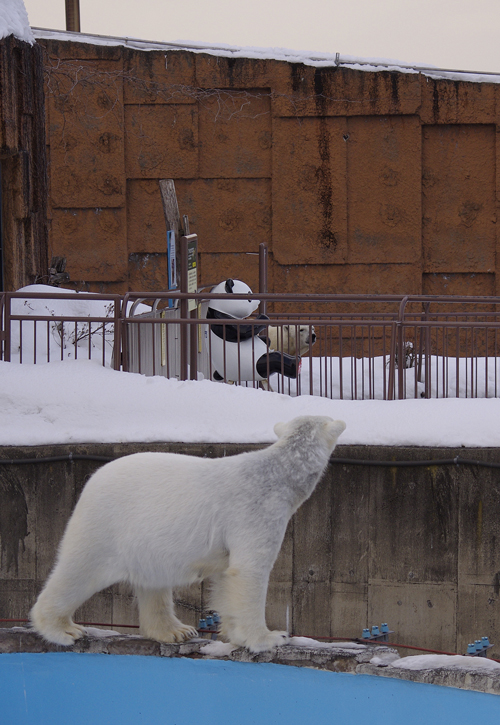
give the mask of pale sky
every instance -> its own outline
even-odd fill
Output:
[[[253,0],[244,2],[232,0],[119,0],[80,0],[81,32],[171,42],[179,40],[244,46],[273,47],[399,60],[404,63],[429,64],[449,69],[500,72],[500,0],[307,0]],[[65,30],[65,0],[24,0],[30,23],[34,27]]]

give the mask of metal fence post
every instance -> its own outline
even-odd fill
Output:
[[[11,361],[11,296],[7,293],[5,296],[5,308],[4,313],[5,327],[4,350],[4,361],[9,362]]]
[[[197,325],[186,322],[181,322],[181,353],[180,380],[190,379],[197,380]],[[182,236],[180,241],[181,253],[181,293],[198,293],[198,288],[196,263],[194,270],[189,268],[189,246],[197,254],[197,234]],[[181,320],[197,319],[197,304],[191,312],[189,306],[189,299],[185,298],[180,301]],[[189,361],[189,373],[188,370],[188,359]]]
[[[189,341],[188,332],[186,328],[186,320],[188,316],[188,301],[185,297],[180,299],[180,315],[181,319],[180,328],[180,380],[188,380],[188,353]],[[187,245],[185,242],[185,237],[181,237],[180,244],[181,270],[180,288],[183,293],[187,292]]]
[[[120,370],[123,363],[122,358],[121,360],[123,344],[122,343],[121,306],[121,298],[115,298],[114,305],[114,330],[113,353],[113,366],[115,370]]]
[[[263,243],[259,243],[259,293],[267,293],[268,289],[268,252],[267,245]],[[260,310],[261,314],[266,314],[267,303],[264,299],[260,304]]]

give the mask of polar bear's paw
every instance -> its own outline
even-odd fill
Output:
[[[64,646],[72,646],[76,641],[85,635],[85,629],[81,626],[76,624],[69,618],[62,618],[62,617],[52,622],[46,621],[42,623],[38,622],[33,622],[36,631],[43,636],[44,639],[52,643]]]
[[[62,635],[61,640],[64,639],[64,642],[60,640],[59,644],[72,645],[77,640],[81,638],[85,635],[85,628],[72,622],[69,626],[66,626]]]
[[[181,642],[195,638],[199,636],[198,631],[195,627],[187,625],[181,623],[173,632],[176,642]]]
[[[256,632],[249,635],[242,644],[252,652],[257,653],[271,650],[279,646],[287,644],[289,640],[289,636],[287,632],[283,631],[275,631],[265,630],[260,632]]]
[[[142,634],[147,638],[166,643],[181,643],[194,638],[198,637],[198,630],[194,627],[184,624],[179,621],[175,625],[170,627],[166,626],[146,627],[142,627],[141,630]]]

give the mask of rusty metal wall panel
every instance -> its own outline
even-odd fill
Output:
[[[349,232],[347,261],[351,264],[392,264],[411,263],[420,266],[421,256],[421,176],[420,172],[421,156],[421,130],[418,116],[368,116],[348,119],[346,136],[348,195],[348,220]]]
[[[422,178],[423,232],[422,236],[425,273],[486,273],[495,270],[496,258],[495,125],[458,125],[428,126],[423,128],[423,161]]]
[[[271,108],[271,100],[269,91],[256,89],[229,93],[219,90],[210,91],[200,104],[199,127],[200,175],[203,178],[264,178],[272,176],[271,159],[272,137]]]
[[[131,289],[164,289],[166,276],[166,237],[157,182],[162,178],[175,178],[181,214],[188,213],[192,229],[200,235],[200,267],[203,285],[236,274],[246,277],[244,254],[257,252],[259,242],[268,243],[270,290],[364,292],[469,292],[491,294],[500,290],[500,276],[496,270],[498,240],[495,230],[496,158],[497,89],[493,84],[429,79],[416,73],[368,72],[342,67],[318,68],[272,60],[218,57],[179,51],[139,51],[126,48],[87,47],[68,41],[44,40],[50,59],[47,89],[49,100],[53,206],[99,208],[127,206],[127,240],[117,236],[104,253],[107,260],[120,245],[119,259],[128,258],[128,272],[116,278],[114,265],[103,264],[100,279],[83,280],[86,285],[123,285]],[[67,128],[60,125],[64,108],[55,108],[55,81],[59,76],[59,105],[65,88],[64,74],[73,60],[87,69],[93,62],[116,86],[115,97],[124,103],[120,168],[112,164],[105,179],[92,176],[88,168],[98,144],[90,128],[85,142],[70,107]],[[75,142],[89,144],[72,165],[65,164]],[[106,143],[111,161],[118,132],[110,128]],[[53,227],[52,242],[56,250],[67,243]],[[437,125],[447,137],[439,147]],[[90,108],[96,94],[88,88]],[[455,138],[460,148],[456,155],[452,150]]]
[[[299,119],[274,119],[273,126],[273,232],[272,251],[274,259],[281,265],[300,264],[342,264],[347,259],[347,179],[346,120],[342,118],[303,118]]]
[[[486,296],[498,294],[495,284],[495,273],[470,273],[430,272],[422,274],[422,294],[429,295],[484,295]]]
[[[102,60],[98,65],[93,61],[63,61],[57,69],[51,68],[49,76],[48,100],[50,123],[51,199],[53,208],[119,207],[125,204],[123,100],[122,81],[123,67],[122,62]]]
[[[78,208],[66,209],[55,208],[52,213],[52,228],[51,232],[52,254],[67,258],[67,268],[70,272],[72,282],[83,284],[88,282],[113,280],[118,281],[126,280],[128,272],[128,258],[126,244],[126,216],[124,208],[104,208],[99,207],[87,209]]]
[[[291,293],[299,290],[304,293],[317,293],[315,292],[338,294],[403,294],[407,293],[418,294],[421,290],[421,275],[418,268],[410,264],[363,264],[337,264],[316,266],[312,268],[304,265],[288,266],[275,265],[272,270],[274,284],[274,288],[282,293]]]
[[[167,247],[167,239],[164,215],[161,200],[158,179],[127,179],[127,248],[129,253],[158,253],[165,254]]]
[[[271,183],[269,179],[260,178],[252,179],[239,178],[233,179],[213,179],[181,180],[176,183],[177,196],[181,214],[188,214],[192,229],[196,229],[200,241],[199,252],[218,254],[223,253],[257,253],[259,243],[270,239],[272,221],[271,200]],[[225,276],[231,276],[231,271]],[[220,274],[225,274],[221,269]]]
[[[125,127],[126,131],[125,160],[127,178],[190,178],[198,176],[198,112],[196,107],[184,104],[168,105],[125,105]]]
[[[498,122],[498,113],[497,106],[498,88],[497,84],[463,82],[432,78],[421,76],[422,104],[419,110],[419,114],[424,124],[486,124]]]
[[[197,102],[197,94],[195,88],[195,55],[174,51],[149,51],[145,54],[141,51],[126,48],[123,52],[124,58],[124,104],[178,104],[182,103],[193,104]]]

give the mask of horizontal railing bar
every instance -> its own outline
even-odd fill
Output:
[[[491,329],[495,329],[500,328],[500,319],[498,322],[478,321],[471,321],[467,323],[463,323],[455,321],[434,321],[424,320],[416,322],[406,321],[396,323],[403,328],[419,328],[430,327],[439,328],[462,329],[466,330],[486,328]]]
[[[418,302],[437,302],[450,304],[463,303],[500,304],[500,296],[475,296],[454,297],[446,296],[417,296],[395,295],[353,294],[291,293],[247,292],[249,293],[231,293],[231,298],[238,299],[250,298],[254,299],[279,300],[294,300],[299,299],[303,301],[313,300],[364,301],[390,301],[399,302],[406,297],[407,303]],[[192,298],[201,298],[212,299],[227,298],[227,293],[188,292],[184,293],[174,290],[159,292],[128,292],[124,295],[124,299],[156,299],[177,297],[181,299]]]
[[[246,318],[215,319],[211,318],[182,318],[164,317],[160,318],[134,316],[121,318],[126,322],[152,324],[178,324],[182,323],[195,324],[247,325],[253,323],[266,326],[289,326],[311,325],[326,326],[324,318],[313,317],[303,318],[285,318],[277,317],[272,319]],[[373,326],[377,327],[388,326],[395,324],[405,327],[446,327],[467,329],[488,327],[494,329],[500,326],[500,320],[497,322],[476,320],[467,322],[448,320],[422,320],[414,321],[406,319],[401,321],[395,319],[391,320],[350,318],[344,322],[340,319],[334,319],[335,326],[351,325]],[[114,317],[99,317],[90,315],[85,317],[54,315],[8,315],[12,321],[33,322],[49,322],[60,321],[64,322],[101,323],[112,324],[116,321]]]
[[[127,292],[123,297],[117,294],[83,293],[59,292],[55,294],[35,292],[30,293],[22,292],[6,292],[0,293],[3,296],[15,299],[64,299],[77,300],[78,298],[87,300],[114,301],[145,299],[222,299],[227,297],[225,293],[217,294],[207,293],[206,291],[194,293],[183,293],[176,291],[165,291],[163,292]],[[363,295],[345,294],[297,293],[232,293],[232,299],[259,299],[269,301],[299,301],[306,302],[310,301],[345,302],[399,302],[406,296],[402,295],[377,295],[369,294]],[[496,304],[500,305],[500,297],[470,296],[457,297],[437,296],[407,296],[407,305],[417,302],[433,302],[443,304],[482,304],[489,305]]]
[[[122,318],[126,324],[150,324],[154,325],[161,324],[174,325],[179,324],[198,325],[198,324],[211,326],[216,325],[241,327],[250,325],[270,327],[271,326],[304,326],[304,320],[292,319],[288,320],[270,320],[254,318],[215,318],[188,318],[132,317]],[[438,322],[430,321],[409,322],[392,320],[382,321],[376,321],[357,319],[349,320],[345,322],[335,320],[333,325],[326,325],[324,320],[315,318],[309,318],[306,326],[331,327],[373,327],[377,328],[397,326],[411,329],[417,327],[421,328],[426,327],[458,329],[500,329],[500,321],[496,323],[475,321],[473,323],[465,324],[443,321]],[[34,319],[30,317],[26,320]]]
[[[296,326],[304,326],[304,321],[290,320],[282,321],[281,324],[276,324],[277,320],[262,320],[255,318],[230,319],[198,318],[175,318],[132,317],[123,319],[123,324],[149,324],[156,325],[160,324],[175,325],[181,324],[196,325],[205,325],[212,326],[216,325],[242,327],[243,326],[267,327]],[[325,325],[323,320],[313,319],[307,321],[307,326],[328,327],[354,327],[354,326],[367,328],[371,327],[380,328],[385,327],[389,328],[396,324],[395,321],[379,322],[371,323],[371,321],[356,320],[345,322],[336,322],[332,325]]]
[[[247,293],[231,293],[231,299],[262,299],[273,301],[287,300],[294,301],[298,299],[302,301],[321,300],[336,301],[369,301],[380,302],[389,301],[400,302],[404,296],[396,295],[366,295],[344,294],[298,293],[273,293],[249,292]],[[150,293],[130,292],[126,293],[123,299],[167,299],[171,298],[188,299],[194,299],[198,298],[209,299],[227,299],[227,293],[187,292],[172,291],[154,292]]]
[[[16,321],[31,322],[38,321],[42,322],[47,321],[80,322],[84,323],[101,322],[112,324],[115,322],[115,317],[99,317],[95,316],[79,317],[76,316],[72,317],[67,317],[60,315],[39,315],[35,314],[25,315],[15,315],[11,314],[9,316],[12,321]],[[120,319],[116,317],[116,322]]]
[[[7,292],[1,293],[7,297],[17,299],[49,299],[54,300],[63,299],[78,300],[76,299],[93,300],[100,300],[121,301],[123,297],[121,295],[113,293],[106,294],[87,292],[59,292],[55,293],[39,292]]]

